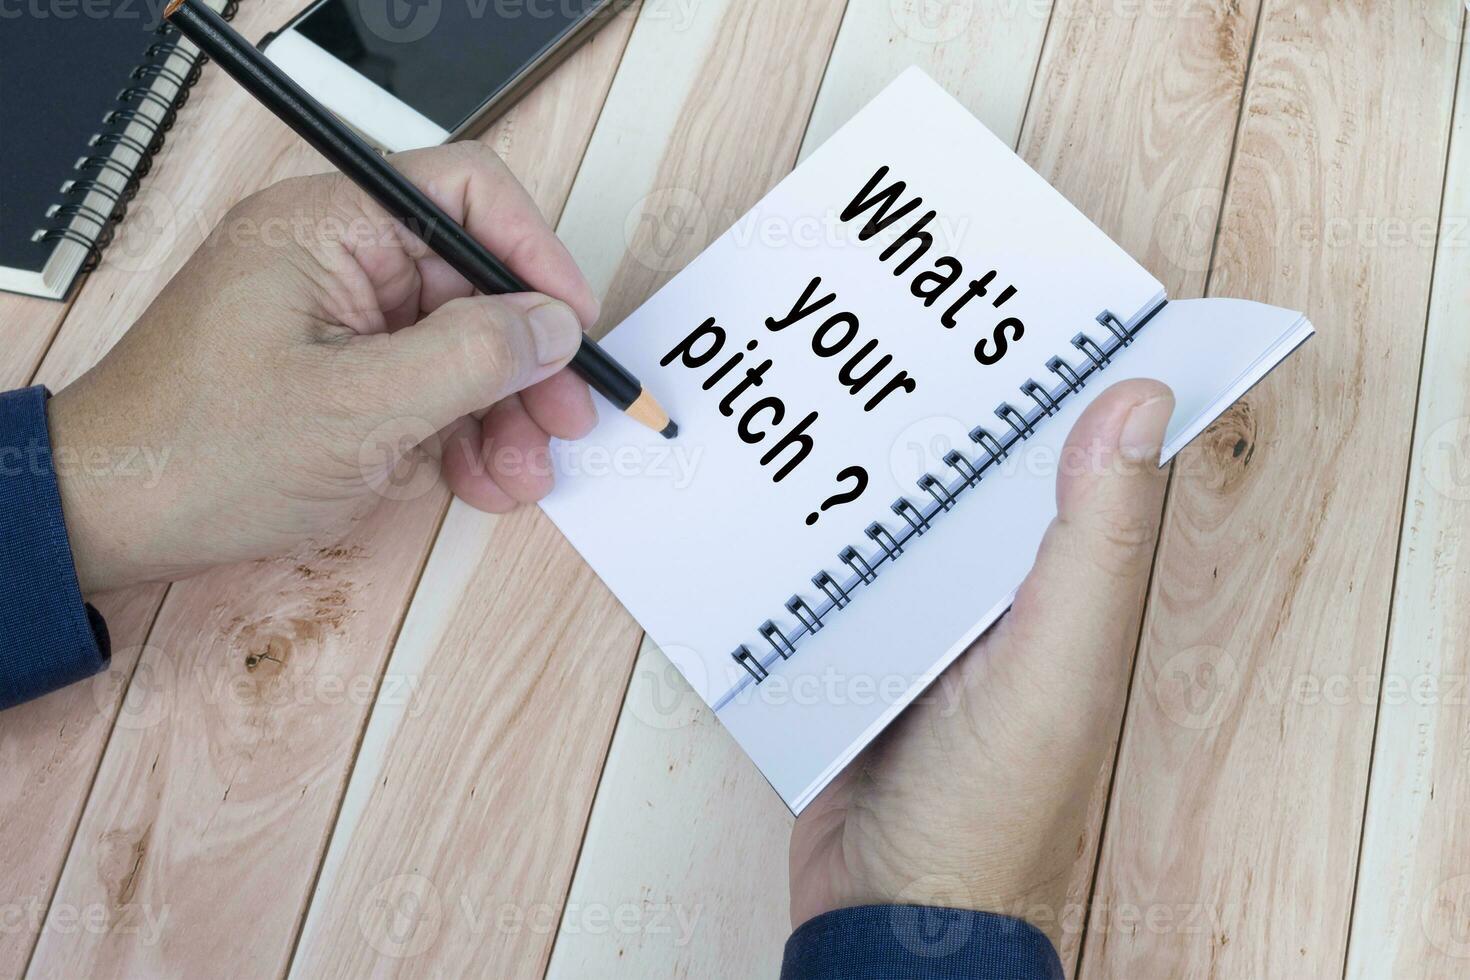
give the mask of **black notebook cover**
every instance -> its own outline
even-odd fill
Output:
[[[150,97],[176,109],[186,96],[187,85],[180,88],[176,71],[161,78],[145,66],[162,65],[181,38],[169,28],[159,33],[158,4],[140,0],[79,0],[74,5],[18,4],[13,16],[0,20],[0,268],[40,274],[59,243],[55,230],[67,227],[66,215],[47,217],[53,206],[82,203],[87,176],[95,176],[98,158],[110,159],[131,177],[146,169],[148,161],[126,147],[92,143],[95,136],[123,129],[115,112],[143,106],[162,115]],[[77,223],[73,237],[105,244],[107,228],[101,221]],[[50,240],[34,241],[37,231],[52,229]],[[90,156],[93,170],[77,170],[78,162]],[[82,183],[66,194],[67,181]]]

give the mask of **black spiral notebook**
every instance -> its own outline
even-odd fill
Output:
[[[78,4],[65,10],[24,5],[0,24],[0,218],[0,289],[55,299],[64,298],[80,276],[96,265],[200,74],[203,58],[194,46],[157,18],[157,5],[126,0]],[[234,13],[234,0],[214,4],[228,16]]]

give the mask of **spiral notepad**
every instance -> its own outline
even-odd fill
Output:
[[[682,426],[672,445],[611,414],[588,440],[560,448],[560,482],[544,509],[709,705],[789,806],[799,812],[855,755],[1007,609],[1055,512],[1055,473],[1062,446],[1080,411],[1114,380],[1155,377],[1171,385],[1178,401],[1161,462],[1172,456],[1313,333],[1301,314],[1234,299],[1168,301],[1160,284],[923,73],[911,68],[606,340],[608,348],[642,377]]]
[[[64,298],[78,277],[96,266],[197,80],[205,59],[168,24],[158,24],[149,5],[120,3],[78,7],[70,17],[34,10],[6,20],[0,35],[0,74],[4,74],[0,105],[0,233],[0,289],[53,298]],[[226,16],[234,15],[235,1],[218,4]]]
[[[1053,387],[1029,378],[1019,392],[1034,404],[1029,407],[1004,402],[994,411],[1000,426],[977,426],[967,436],[974,447],[968,452],[951,450],[942,457],[947,473],[927,473],[917,480],[917,488],[932,500],[915,502],[902,495],[890,507],[899,519],[896,530],[876,520],[865,529],[867,555],[861,547],[848,545],[837,556],[849,574],[845,580],[824,569],[810,579],[818,593],[816,606],[799,592],[786,601],[785,610],[795,622],[785,629],[770,619],[757,629],[767,648],[764,656],[742,644],[731,656],[759,684],[769,676],[768,665],[776,659],[790,660],[802,638],[815,636],[833,614],[848,607],[862,587],[873,584],[884,567],[900,558],[912,541],[932,530],[936,521],[958,505],[961,495],[980,484],[989,473],[1005,461],[1047,419],[1059,413],[1065,401],[1082,390],[1093,375],[1106,369],[1131,343],[1152,314],[1133,326],[1125,325],[1108,310],[1096,319],[1107,328],[1109,336],[1101,345],[1084,332],[1073,338],[1072,345],[1084,358],[1077,367],[1059,355],[1047,361],[1048,371],[1057,377]],[[730,692],[715,705],[721,708],[735,692]]]

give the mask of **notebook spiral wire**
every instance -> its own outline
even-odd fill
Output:
[[[769,619],[757,629],[768,648],[759,654],[743,644],[730,655],[758,684],[766,679],[777,661],[791,659],[801,641],[819,632],[833,614],[850,606],[862,586],[872,584],[885,567],[897,561],[913,541],[930,531],[935,521],[956,506],[961,495],[977,484],[1035,432],[1041,422],[1059,412],[1063,403],[1109,366],[1114,357],[1133,343],[1139,331],[1164,307],[1162,303],[1130,327],[1108,310],[1096,318],[1107,333],[1102,343],[1081,332],[1070,342],[1083,359],[1077,367],[1061,355],[1050,358],[1045,367],[1056,380],[1052,387],[1030,378],[1019,389],[1030,404],[1003,402],[994,413],[1003,424],[993,432],[979,425],[968,434],[977,451],[971,456],[956,450],[942,458],[949,471],[925,474],[916,483],[923,494],[918,503],[901,496],[890,508],[899,519],[891,530],[881,522],[872,522],[864,532],[871,549],[866,554],[857,545],[843,548],[837,556],[848,573],[840,579],[824,569],[810,579],[817,592],[811,601],[796,593],[784,605],[793,620],[784,627]]]
[[[79,274],[94,271],[145,178],[202,73],[208,56],[189,47],[171,24],[162,23],[153,32],[158,39],[145,50],[142,62],[130,73],[129,84],[119,92],[116,106],[102,117],[102,129],[89,140],[89,152],[75,164],[76,175],[65,182],[60,189],[61,199],[46,210],[46,223],[31,236],[34,242],[72,242],[88,249]],[[182,75],[169,61],[182,50],[192,61]],[[238,0],[231,0],[220,10],[224,19],[232,19],[238,10]],[[174,88],[171,96],[162,95],[153,85],[160,78]],[[134,162],[128,166],[117,160],[117,150],[128,151]],[[105,200],[101,209],[88,201],[95,193]],[[142,139],[129,128],[143,129]]]

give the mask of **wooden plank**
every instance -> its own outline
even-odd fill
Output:
[[[924,69],[1008,144],[1017,145],[1053,6],[1048,0],[971,0],[965,3],[933,4],[920,0],[852,0],[834,47],[822,89],[805,134],[801,160],[823,143],[905,69],[915,65]]]
[[[54,339],[70,304],[32,297],[0,292],[0,348],[7,352],[0,364],[0,392],[29,385],[42,358]]]
[[[1204,288],[1244,85],[1258,3],[1101,4],[1070,0],[1056,4],[1019,144],[1023,157],[1076,205],[1156,275],[1174,298],[1200,295]],[[1065,923],[1076,922],[1090,895],[1107,798],[1110,767],[1105,767],[1091,796],[1089,828],[1074,861],[1066,908],[1054,911]],[[1083,938],[1077,928],[1063,928],[1060,955],[1070,974],[1076,970]]]
[[[548,973],[549,978],[687,976],[775,976],[790,928],[788,886],[789,813],[713,715],[656,647],[645,638],[609,754]],[[909,64],[923,67],[1008,142],[1015,143],[1047,26],[1047,9],[1035,4],[1015,17],[998,17],[989,2],[955,23],[925,21],[916,5],[856,0],[848,6],[799,156],[807,156]]]
[[[1205,4],[1197,2],[1100,4],[1086,0],[1057,3],[1021,141],[1021,154],[1048,180],[1158,278],[1174,298],[1199,296],[1204,290],[1259,2]]]
[[[721,0],[692,10],[682,22],[657,5],[641,20],[628,54],[643,57],[621,72],[589,151],[589,167],[575,185],[560,232],[582,264],[596,290],[604,294],[603,325],[617,324],[695,257],[789,170],[818,90],[844,0],[818,0],[804,19],[791,10],[777,15],[766,2],[736,6]]]
[[[55,909],[104,909],[110,928],[80,935],[48,927],[37,948],[31,971],[40,976],[171,974],[222,960],[245,975],[279,974],[285,969],[363,725],[389,648],[443,511],[446,493],[438,486],[422,498],[381,507],[340,546],[287,560],[219,570],[174,587],[153,631],[138,674],[154,685],[135,695],[154,723],[118,730],[110,742],[57,891]],[[554,218],[565,198],[632,23],[613,24],[487,134]],[[242,103],[239,116],[220,111],[216,140],[238,150],[210,192],[201,185],[188,200],[190,212],[210,213],[223,187],[241,193],[270,178],[321,166],[289,134]],[[92,336],[57,354],[55,370],[65,374],[114,340]],[[382,697],[405,699],[411,689],[392,676],[382,679]],[[124,930],[124,921],[150,921],[161,922],[159,934]]]
[[[1263,13],[1210,290],[1311,311],[1319,337],[1226,416],[1177,466],[1125,730],[1082,967],[1088,976],[1333,976],[1342,972],[1375,712],[1374,700],[1333,694],[1380,673],[1433,253],[1429,241],[1389,240],[1397,221],[1433,220],[1438,211],[1458,50],[1429,26],[1424,5],[1269,1]]]
[[[574,857],[592,785],[605,753],[606,726],[621,687],[615,668],[620,644],[634,642],[632,628],[589,571],[567,572],[559,540],[536,510],[496,519],[455,504],[449,514],[387,671],[412,680],[424,694],[410,707],[383,702],[375,706],[291,970],[296,976],[386,974],[454,975],[481,970],[496,976],[525,976],[537,969],[564,890],[556,883]],[[509,923],[506,909],[526,917]]]
[[[1464,733],[1470,728],[1466,693],[1470,670],[1470,520],[1470,474],[1465,453],[1470,446],[1470,335],[1464,328],[1464,311],[1470,302],[1470,227],[1470,66],[1462,46],[1459,91],[1420,386],[1413,451],[1384,676],[1376,691],[1350,688],[1361,697],[1378,696],[1378,719],[1346,975],[1353,980],[1391,976],[1452,977],[1463,976],[1470,949],[1463,925],[1470,890],[1470,781],[1467,777]],[[1420,220],[1408,226],[1422,235],[1431,222]]]
[[[384,653],[401,613],[390,597],[409,593],[444,498],[439,492],[409,503],[381,507],[338,547],[252,567],[225,567],[173,587],[158,616],[129,695],[144,723],[114,729],[61,877],[48,921],[33,958],[30,975],[44,977],[169,975],[221,956],[241,976],[280,975],[355,747],[355,733],[372,702]],[[105,909],[107,929],[68,934],[61,917],[73,909]],[[389,677],[382,684],[402,699],[411,690]]]
[[[623,706],[546,976],[560,980],[593,976],[606,979],[685,976],[775,977],[779,972],[783,945],[790,931],[787,861],[792,817],[751,762],[661,651],[645,638]]]
[[[538,511],[491,519],[454,504],[440,535],[388,669],[413,676],[455,678],[434,688],[424,715],[374,710],[292,971],[301,976],[377,973],[528,976],[544,970],[640,633],[625,612]],[[775,0],[721,0],[689,8],[689,21],[669,17],[670,7],[653,4],[640,19],[558,230],[606,300],[604,322],[617,322],[757,199],[793,161],[843,7],[842,0],[790,4]],[[602,909],[582,924],[596,929]],[[415,833],[403,832],[411,814]]]
[[[89,276],[67,304],[14,296],[0,297],[0,331],[17,339],[0,368],[0,388],[36,381],[58,390],[76,378],[116,341],[202,238],[208,227],[170,217],[186,214],[222,213],[231,201],[256,186],[274,154],[281,155],[289,137],[253,142],[236,157],[218,161],[209,151],[245,121],[250,123],[248,99],[216,71],[207,71],[178,121],[100,267]],[[0,868],[0,900],[23,909],[20,928],[0,934],[0,975],[20,976],[33,948],[114,722],[135,724],[148,707],[139,695],[155,678],[145,672],[130,700],[123,698],[165,591],[164,586],[148,586],[95,599],[108,622],[113,646],[112,666],[104,676],[6,713],[0,723],[0,797],[8,801],[6,822],[0,828],[0,848],[10,857]],[[258,0],[242,7],[239,22],[247,32],[260,33],[284,19],[294,5],[286,0]],[[194,202],[188,211],[173,202]],[[252,182],[242,188],[242,174]]]
[[[120,720],[125,727],[145,718],[146,706],[135,697],[126,703],[123,699],[164,590],[157,586],[103,597],[94,601],[108,622],[114,643],[110,669],[99,677],[5,712],[0,718],[0,799],[5,800],[5,820],[0,823],[0,851],[8,856],[0,866],[0,901],[7,910],[6,928],[0,931],[0,976],[21,977],[38,936],[110,730]],[[145,677],[139,691],[151,681]]]

